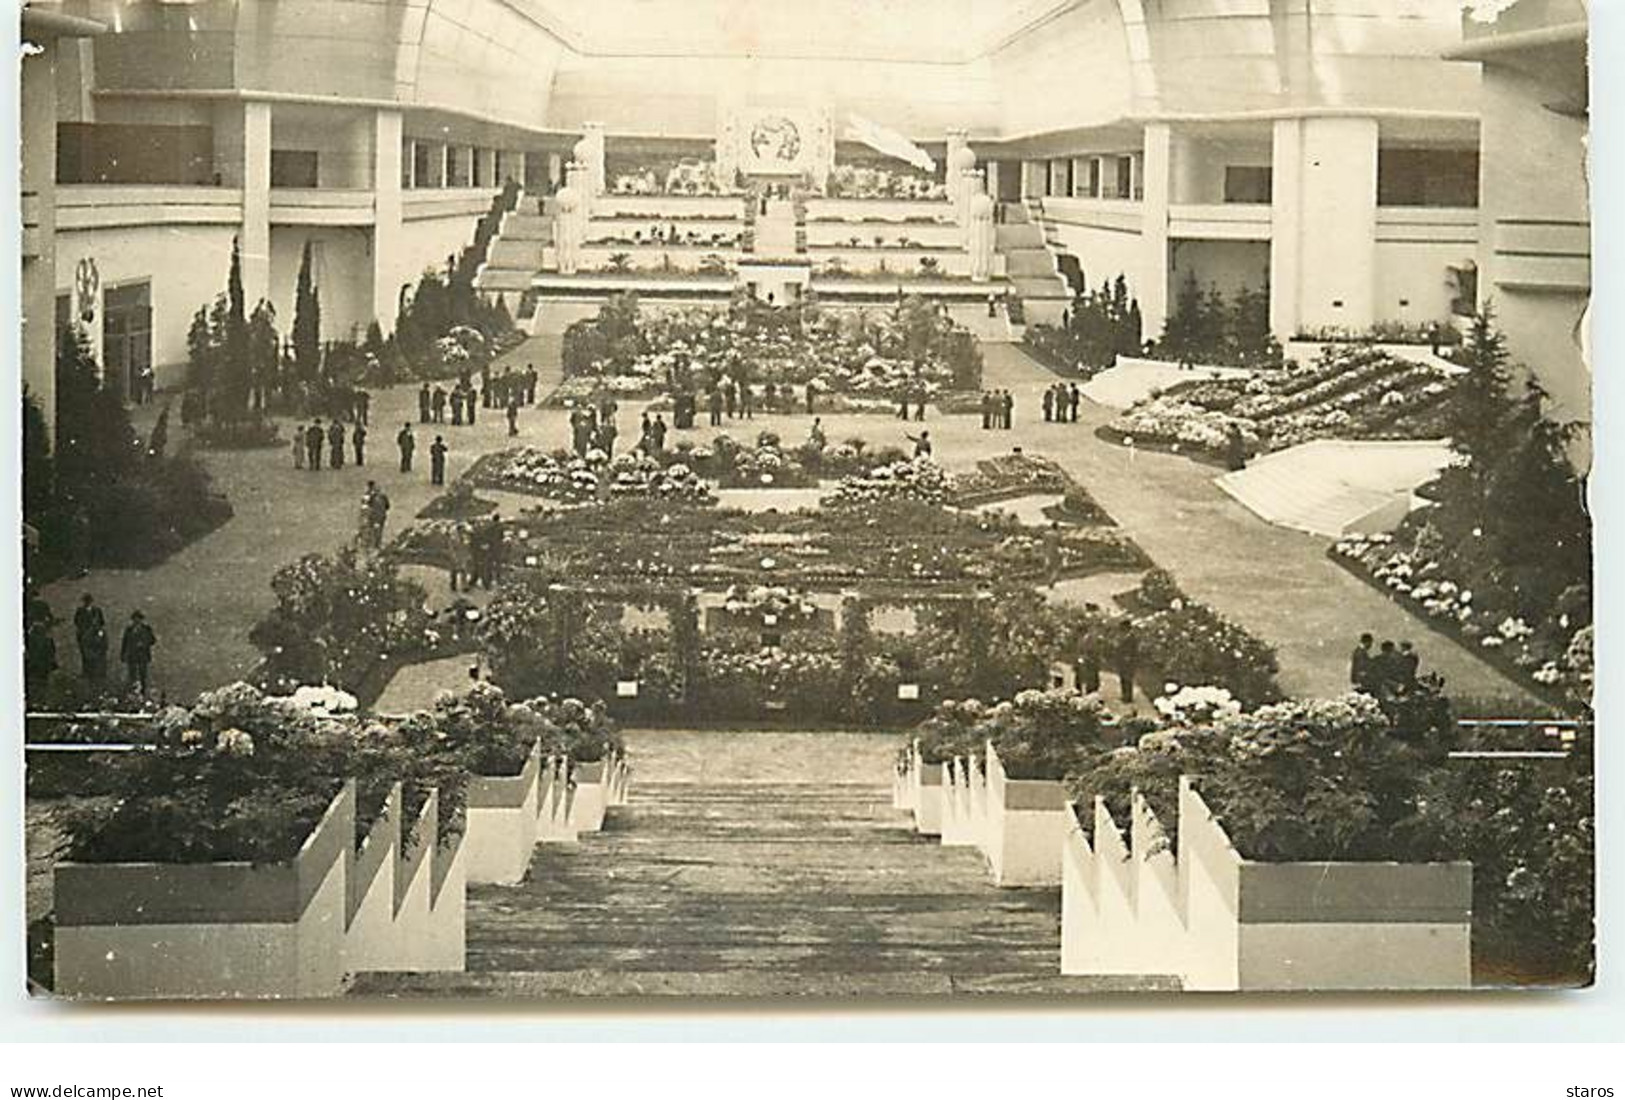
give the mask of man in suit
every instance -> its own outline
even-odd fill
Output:
[[[413,458],[415,450],[415,438],[412,432],[410,422],[404,422],[401,430],[397,435],[396,440],[400,458],[399,468],[401,473],[411,473],[413,466]]]

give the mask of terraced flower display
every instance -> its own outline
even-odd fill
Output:
[[[1255,376],[1246,380],[1205,381],[1177,386],[1135,405],[1111,422],[1103,432],[1119,441],[1191,451],[1223,457],[1238,432],[1249,454],[1274,451],[1319,439],[1434,439],[1444,434],[1452,379],[1440,369],[1364,346],[1326,348],[1313,364]]]

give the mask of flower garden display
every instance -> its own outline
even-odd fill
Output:
[[[952,495],[955,503],[963,507],[1031,495],[1062,493],[1088,495],[1057,462],[1046,457],[1019,452],[979,460],[973,471],[956,474],[952,479]]]
[[[1139,403],[1113,420],[1101,433],[1120,442],[1131,438],[1135,444],[1180,449],[1217,457],[1223,457],[1237,432],[1249,453],[1273,451],[1318,439],[1428,439],[1448,434],[1447,405],[1452,389],[1451,379],[1436,368],[1411,362],[1367,346],[1326,347],[1314,364],[1258,375],[1245,381],[1208,381],[1179,385]]]
[[[733,585],[723,593],[723,608],[730,614],[743,617],[783,630],[789,630],[812,621],[819,610],[801,591],[782,585],[771,586],[765,585],[745,586]]]
[[[1185,685],[1210,685],[1220,688],[1250,707],[1280,699],[1283,693],[1276,679],[1279,668],[1274,650],[1243,627],[1183,594],[1164,571],[1154,569],[1128,599],[1140,650],[1139,681],[1151,687],[1151,696],[1175,694]]]
[[[981,356],[974,337],[927,303],[914,297],[889,310],[842,315],[821,313],[804,305],[777,308],[746,299],[725,310],[701,307],[644,315],[633,296],[620,295],[604,305],[598,317],[577,322],[566,331],[563,358],[567,382],[553,400],[590,396],[599,392],[648,395],[675,388],[706,389],[728,377],[740,385],[792,387],[797,394],[810,386],[816,393],[855,400],[872,399],[877,412],[901,395],[932,395],[951,390],[975,390],[980,386]]]
[[[574,456],[563,450],[550,451],[534,447],[523,447],[482,456],[465,476],[470,485],[526,494],[564,503],[577,503],[609,497],[620,499],[643,499],[703,505],[715,500],[711,490],[691,468],[679,462],[664,462],[639,454],[624,454],[606,462]]]
[[[945,471],[933,461],[923,458],[875,468],[866,475],[845,477],[820,503],[827,509],[866,507],[891,501],[907,500],[930,505],[944,504],[950,496],[951,482]]]

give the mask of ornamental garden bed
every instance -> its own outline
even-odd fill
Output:
[[[642,394],[660,390],[707,392],[726,378],[743,385],[791,387],[797,394],[810,385],[821,394],[892,400],[903,394],[933,397],[941,391],[981,389],[982,360],[975,337],[925,300],[912,296],[886,309],[833,313],[802,304],[777,308],[740,295],[725,309],[698,307],[643,314],[634,295],[618,295],[605,303],[597,317],[575,322],[564,334],[563,365],[567,382],[618,392]]]
[[[953,498],[955,505],[968,507],[1031,495],[1050,494],[1074,494],[1085,500],[1089,496],[1059,464],[1045,457],[1016,452],[978,460],[974,471],[957,474],[952,478]]]
[[[844,505],[788,514],[674,506],[653,507],[641,500],[616,501],[567,511],[546,521],[530,517],[506,521],[506,560],[520,572],[544,561],[575,583],[682,583],[704,588],[724,588],[731,584],[775,584],[789,577],[810,589],[895,584],[917,587],[966,582],[976,584],[1137,569],[1149,564],[1142,551],[1128,538],[1108,529],[1033,530],[1008,517],[960,513],[904,495],[885,496],[866,487],[841,494]],[[409,528],[392,545],[392,553],[403,559],[442,566],[445,540],[435,523]]]
[[[1585,706],[1591,695],[1594,660],[1592,653],[1594,630],[1591,626],[1577,627],[1585,610],[1576,605],[1572,627],[1563,621],[1565,611],[1536,628],[1517,615],[1493,608],[1494,585],[1473,586],[1451,579],[1436,566],[1399,547],[1391,534],[1342,538],[1327,549],[1328,558],[1409,611],[1428,628],[1450,638],[1562,714]]]
[[[1109,441],[1174,450],[1228,460],[1238,441],[1247,455],[1276,451],[1316,439],[1432,439],[1447,434],[1449,402],[1454,378],[1436,369],[1365,346],[1328,346],[1312,364],[1256,374],[1247,380],[1207,380],[1179,384],[1126,410],[1096,434]]]

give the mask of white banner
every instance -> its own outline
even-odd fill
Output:
[[[935,172],[936,162],[922,148],[902,135],[861,116],[849,115],[845,139],[859,142],[887,155],[895,157],[927,172]]]

